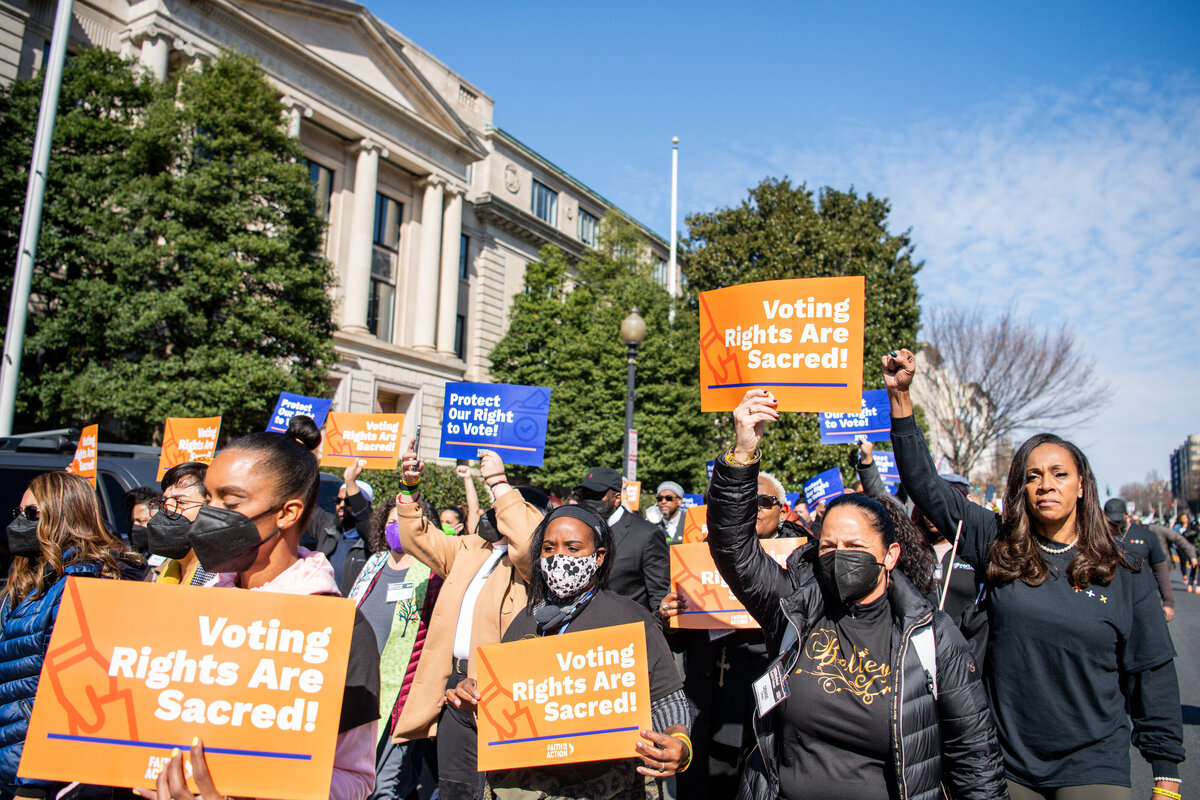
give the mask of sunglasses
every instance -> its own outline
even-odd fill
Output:
[[[30,505],[23,508],[17,507],[13,509],[13,513],[14,519],[18,517],[24,516],[27,520],[37,522],[39,517],[39,511],[37,506],[33,505]]]
[[[679,499],[672,495],[662,495],[658,495],[655,500],[660,503],[665,502],[670,502]]]
[[[782,506],[782,503],[775,497],[771,495],[759,494],[757,497],[757,503],[760,509],[769,509],[778,506]]]
[[[171,497],[172,498],[157,498],[152,500],[147,503],[148,510],[153,515],[161,511],[169,518],[175,519],[181,516],[185,510],[194,506],[199,506],[205,504],[201,501],[195,500],[183,500]]]

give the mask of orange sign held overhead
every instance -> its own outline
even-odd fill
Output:
[[[82,430],[72,462],[68,467],[67,471],[85,478],[94,487],[96,486],[98,441],[98,425],[94,424],[86,427]]]
[[[736,408],[749,388],[763,388],[775,394],[781,411],[858,412],[861,407],[865,282],[862,276],[796,279],[751,283],[700,293],[701,379],[702,411],[728,411]]]
[[[221,416],[205,418],[166,418],[158,474],[160,481],[167,470],[177,465],[193,461],[210,463],[215,453],[221,424]]]
[[[324,443],[320,465],[338,467],[351,466],[358,458],[367,461],[367,469],[396,469],[402,450],[401,436],[404,425],[405,414],[375,414],[332,412],[327,417],[324,432]]]
[[[623,486],[622,491],[623,496],[622,501],[625,508],[632,512],[636,512],[640,509],[641,481],[626,481]]]
[[[592,630],[562,634],[478,648],[478,768],[482,771],[635,757],[639,731],[650,727],[650,705],[645,626],[635,623]]]
[[[670,620],[671,627],[695,629],[752,629],[760,627],[730,589],[714,564],[706,542],[670,546],[671,583],[673,592],[680,594],[686,599],[687,606],[684,612]],[[761,546],[782,566],[794,550],[806,542],[805,538],[760,539]]]
[[[699,505],[688,509],[685,516],[682,543],[687,544],[706,541],[708,535],[707,510],[707,505]]]
[[[69,578],[45,659],[18,773],[21,777],[110,786],[151,788],[175,747],[187,754],[194,736],[203,739],[209,771],[222,792],[233,796],[319,799],[328,798],[354,614],[353,602],[339,598]]]

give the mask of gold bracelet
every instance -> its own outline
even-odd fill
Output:
[[[733,457],[735,447],[731,447],[724,455],[725,464],[739,466],[748,466],[758,462],[761,456],[761,449],[757,449],[750,461],[743,462]]]
[[[686,761],[677,769],[677,773],[682,773],[688,769],[692,761],[694,752],[691,740],[688,735],[684,733],[677,732],[669,735],[678,739],[686,744],[688,751],[688,756]]]
[[[1182,794],[1158,787],[1153,787],[1152,792],[1153,794],[1167,797],[1173,800],[1182,800]]]

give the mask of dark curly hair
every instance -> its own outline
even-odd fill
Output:
[[[925,534],[916,526],[899,505],[888,500],[878,500],[859,493],[849,493],[837,497],[826,507],[825,520],[834,509],[845,506],[851,506],[864,515],[871,523],[872,528],[880,534],[886,547],[893,542],[899,543],[901,552],[896,566],[913,584],[921,594],[928,594],[934,585],[935,556],[928,544]]]
[[[1027,440],[1014,455],[1007,479],[1000,533],[991,551],[987,572],[989,582],[998,584],[1019,580],[1030,586],[1038,586],[1048,578],[1049,568],[1037,545],[1025,497],[1026,474],[1031,451],[1044,444],[1056,445],[1067,450],[1074,462],[1083,492],[1076,505],[1076,547],[1079,553],[1069,564],[1067,571],[1071,584],[1082,589],[1093,583],[1105,585],[1112,580],[1118,567],[1133,568],[1125,560],[1117,541],[1118,529],[1103,513],[1094,474],[1086,457],[1076,445],[1053,434],[1040,433]]]
[[[396,499],[394,495],[387,498],[383,505],[375,508],[372,513],[366,534],[365,541],[366,547],[369,553],[385,552],[390,549],[387,543],[385,531],[388,515],[396,505]]]

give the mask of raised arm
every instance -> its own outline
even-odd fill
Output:
[[[463,480],[466,504],[465,532],[470,533],[474,531],[481,513],[478,495],[470,470],[469,466],[464,464],[456,466],[456,475]]]
[[[863,488],[863,493],[871,497],[891,502],[898,502],[888,490],[873,460],[873,452],[874,446],[872,442],[861,440],[858,445],[859,456],[856,466],[856,471]]]
[[[446,536],[440,526],[434,526],[421,512],[419,486],[424,466],[415,452],[414,445],[416,441],[415,436],[403,457],[402,464],[404,486],[397,499],[398,532],[405,552],[412,555],[444,579],[448,577],[458,552],[462,549],[464,537]]]
[[[707,541],[718,570],[734,594],[763,628],[773,651],[777,650],[785,624],[779,600],[791,593],[792,587],[786,571],[763,550],[756,535],[756,503],[760,453],[759,448],[767,420],[778,420],[777,403],[772,395],[764,390],[749,390],[734,413],[737,442],[732,450],[717,457],[707,496],[709,533]]]
[[[950,542],[954,540],[958,523],[962,521],[963,540],[959,546],[959,552],[968,563],[977,570],[985,569],[990,550],[999,530],[999,520],[996,514],[967,500],[962,494],[941,479],[937,472],[924,437],[914,419],[909,391],[916,369],[915,355],[906,348],[883,357],[883,372],[891,406],[893,451],[902,482],[909,495],[922,512]]]
[[[481,472],[493,496],[493,506],[496,512],[496,524],[498,532],[507,538],[509,549],[508,555],[517,571],[526,582],[530,581],[532,564],[530,549],[533,531],[543,519],[542,513],[524,501],[522,495],[508,484],[504,464],[499,455],[492,450],[482,450],[481,455]]]

